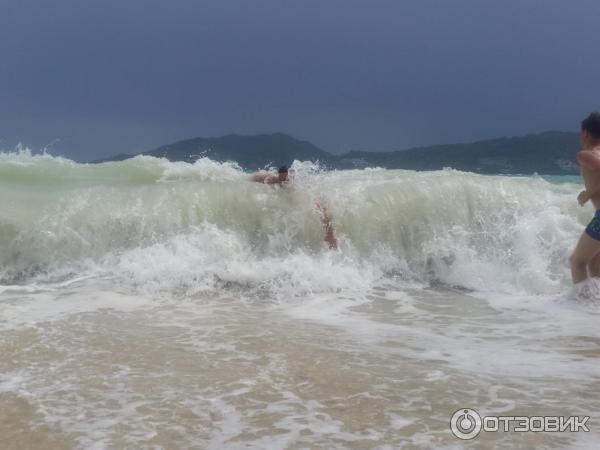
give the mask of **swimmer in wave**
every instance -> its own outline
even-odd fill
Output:
[[[260,171],[251,175],[251,181],[271,185],[277,185],[281,187],[288,187],[290,182],[289,175],[289,171],[287,166],[283,166],[278,169],[277,174],[266,171]],[[327,210],[322,201],[317,201],[315,205],[319,214],[325,235],[324,240],[328,244],[329,249],[334,250],[338,249],[337,240],[331,218],[327,211]]]

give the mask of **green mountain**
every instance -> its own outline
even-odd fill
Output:
[[[291,163],[294,159],[318,161],[327,168],[350,169],[376,166],[391,169],[436,170],[447,167],[480,173],[541,174],[577,174],[578,170],[575,155],[579,148],[578,133],[550,131],[521,137],[508,137],[465,144],[455,144],[413,148],[407,150],[386,152],[353,151],[340,155],[333,155],[306,141],[302,141],[281,133],[252,136],[229,135],[217,138],[198,138],[180,141],[142,154],[166,158],[173,161],[193,161],[202,155],[218,161],[236,161],[244,168],[254,170],[269,166],[278,166]],[[122,154],[96,162],[123,160],[132,156]]]
[[[414,148],[402,151],[390,152],[377,152],[353,151],[340,156],[337,166],[343,168],[374,166],[419,170],[434,170],[447,167],[480,173],[496,173],[529,174],[536,172],[542,174],[577,174],[579,169],[575,157],[580,145],[577,133],[552,131],[521,137],[502,138],[475,142],[468,144],[456,144]]]
[[[267,166],[276,166],[289,165],[294,159],[318,161],[328,165],[334,160],[334,156],[306,141],[300,141],[282,133],[276,133],[267,135],[243,136],[232,134],[216,138],[197,138],[179,141],[173,144],[166,145],[141,154],[159,157],[164,157],[172,161],[183,161],[192,162],[201,157],[206,157],[218,161],[235,161],[244,168],[254,170],[263,168]],[[129,155],[125,158],[123,154],[94,162],[102,162],[126,159],[135,155]]]

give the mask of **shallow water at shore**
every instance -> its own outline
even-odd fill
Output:
[[[1,298],[0,345],[0,411],[0,434],[11,448],[382,448],[458,446],[463,444],[449,432],[451,413],[466,406],[486,415],[590,415],[599,410],[600,334],[591,323],[600,317],[600,308],[552,299],[528,298],[519,306],[501,307],[502,299],[492,302],[452,290],[374,288],[362,301],[330,295],[291,303],[252,299],[191,297],[185,300],[154,299],[106,291],[107,281],[95,283],[88,279],[50,292],[5,292]],[[476,443],[500,444],[511,448],[589,446],[600,436],[592,416],[591,433],[481,433]]]

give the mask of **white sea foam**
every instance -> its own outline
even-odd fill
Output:
[[[288,190],[251,183],[235,164],[213,162],[205,157],[192,164],[142,156],[124,162],[95,165],[81,165],[47,155],[36,156],[25,152],[3,155],[0,164],[0,185],[10,188],[0,209],[0,280],[1,284],[29,283],[49,277],[53,280],[100,270],[110,274],[117,266],[139,285],[154,280],[173,280],[175,290],[185,284],[208,290],[218,280],[262,285],[280,277],[294,277],[288,271],[271,266],[290,266],[304,272],[302,279],[316,287],[323,282],[312,278],[298,264],[298,258],[306,258],[305,266],[319,267],[325,248],[320,221],[315,209],[316,201],[326,205],[333,220],[343,256],[328,271],[353,265],[357,272],[397,276],[409,280],[432,280],[481,291],[534,294],[556,294],[568,286],[567,258],[589,214],[573,202],[577,186],[551,184],[539,178],[481,176],[449,170],[423,173],[404,171],[371,170],[324,173],[312,164],[295,163],[295,180]],[[27,161],[26,167],[8,168],[10,162]],[[315,277],[323,270],[312,270]]]

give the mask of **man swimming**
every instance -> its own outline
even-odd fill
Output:
[[[281,187],[287,187],[290,181],[289,176],[289,172],[287,166],[283,166],[278,169],[278,174],[265,171],[261,171],[254,173],[251,177],[251,181],[258,182],[270,185],[278,185]],[[321,201],[317,201],[315,205],[319,214],[325,235],[324,239],[330,250],[337,250],[337,240],[331,219],[325,207]]]
[[[581,174],[586,189],[579,193],[577,200],[582,207],[590,200],[596,209],[595,215],[581,236],[570,259],[572,279],[574,284],[580,283],[590,277],[600,277],[600,112],[594,112],[582,121],[580,137],[582,148],[577,154],[577,159],[580,165]]]
[[[264,171],[260,171],[253,174],[250,181],[258,182],[271,185],[278,185],[282,187],[289,182],[289,177],[288,170],[287,166],[281,166],[278,170],[277,174],[270,172]]]

